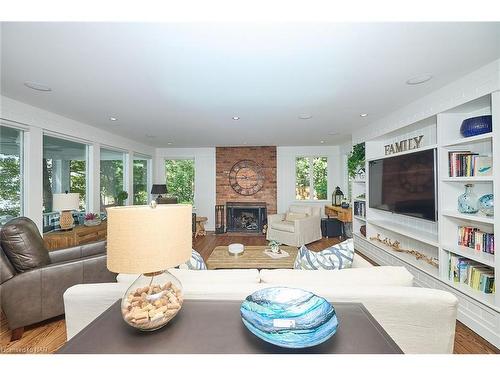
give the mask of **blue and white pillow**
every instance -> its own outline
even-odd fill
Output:
[[[199,270],[207,270],[207,267],[202,257],[196,250],[192,249],[192,252],[190,260],[189,260],[185,263],[180,265],[179,267],[180,269]]]
[[[319,252],[315,252],[310,250],[304,245],[300,248],[294,263],[294,269],[309,270],[316,270],[320,269],[327,270],[331,270],[342,269],[351,267],[354,255],[354,246],[352,238]]]

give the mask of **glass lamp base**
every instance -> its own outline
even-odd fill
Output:
[[[145,331],[151,331],[156,330],[166,325],[181,309],[183,302],[182,286],[179,280],[166,270],[154,273],[142,274],[128,289],[122,299],[121,308],[123,317],[126,323],[135,328]]]

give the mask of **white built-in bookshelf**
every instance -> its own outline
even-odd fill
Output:
[[[471,215],[459,213],[457,206],[458,196],[462,194],[466,183],[473,183],[475,193],[478,197],[491,192],[496,198],[500,196],[500,91],[495,91],[459,105],[374,138],[365,140],[366,156],[366,182],[353,182],[353,204],[359,194],[365,194],[366,217],[353,217],[353,231],[356,249],[364,253],[380,264],[403,265],[415,275],[415,283],[420,286],[447,290],[455,294],[459,300],[458,319],[467,325],[498,347],[500,347],[500,293],[485,293],[450,278],[450,260],[456,257],[466,258],[492,270],[498,287],[500,272],[500,245],[496,245],[496,254],[478,251],[458,244],[458,228],[462,226],[473,227],[485,232],[494,234],[500,227],[500,208],[496,207],[494,216],[486,216],[480,213]],[[437,202],[438,209],[436,222],[410,217],[376,209],[370,207],[368,166],[370,161],[424,150],[437,149]],[[467,177],[452,177],[449,173],[449,151],[467,151],[493,157],[493,171],[491,176]],[[464,119],[487,114],[493,116],[493,132],[467,138],[461,136],[460,127]],[[420,135],[424,135],[420,148],[386,156],[384,146],[389,144]],[[373,239],[377,236],[399,242],[401,248],[415,250],[424,255],[428,259],[434,259],[437,266],[404,252],[398,252],[389,246]],[[367,231],[366,239],[359,233],[360,225],[366,225]]]

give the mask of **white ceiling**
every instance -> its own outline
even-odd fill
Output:
[[[1,91],[4,95],[154,146],[189,147],[223,145],[303,145],[338,144],[349,139],[352,131],[386,115],[392,111],[500,57],[500,23],[259,24],[172,24],[118,23],[2,23]],[[405,80],[423,73],[430,73],[435,77],[425,85],[407,86]],[[33,81],[49,85],[54,91],[47,93],[34,91],[23,86],[24,81]],[[309,120],[297,119],[302,112],[313,115]],[[109,121],[110,115],[119,118],[116,122]],[[369,113],[367,118],[360,118],[359,113]],[[239,121],[231,120],[234,115],[241,117]]]

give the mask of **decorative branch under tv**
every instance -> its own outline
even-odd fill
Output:
[[[388,238],[381,239],[381,236],[378,232],[377,235],[370,237],[370,240],[375,240],[382,243],[397,252],[403,252],[409,254],[413,256],[418,260],[422,259],[429,264],[437,268],[439,267],[438,260],[435,258],[430,257],[418,251],[414,250],[410,250],[404,249],[400,247],[400,242],[396,240],[392,241]]]

